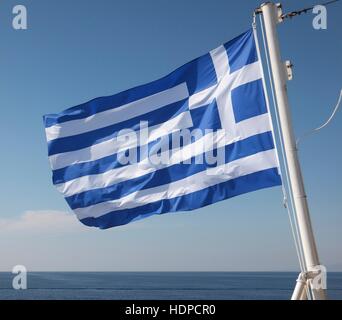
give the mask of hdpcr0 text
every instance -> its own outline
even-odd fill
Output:
[[[148,315],[154,318],[163,313],[167,313],[167,311],[169,315],[211,315],[215,314],[215,305],[209,305],[203,304],[194,305],[190,304],[186,305],[182,304],[173,305],[169,305],[169,309],[165,308],[153,306],[140,306],[136,304],[131,305],[133,306],[127,306],[125,309],[125,315]]]

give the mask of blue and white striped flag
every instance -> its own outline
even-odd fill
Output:
[[[79,219],[86,225],[107,228],[120,225],[155,214],[196,209],[244,193],[281,184],[278,168],[278,162],[272,135],[272,126],[264,91],[261,64],[256,48],[253,31],[249,30],[231,41],[188,63],[161,79],[111,96],[98,98],[59,113],[44,116],[49,158],[53,172],[53,181]]]

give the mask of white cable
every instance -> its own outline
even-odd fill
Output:
[[[299,143],[303,138],[309,137],[308,136],[313,134],[327,126],[331,121],[334,117],[341,103],[342,97],[342,89],[341,89],[339,97],[337,104],[334,109],[331,115],[325,123],[318,127],[306,133],[301,137],[297,139],[296,143],[297,147]]]

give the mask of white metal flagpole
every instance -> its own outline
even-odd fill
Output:
[[[290,191],[293,195],[295,212],[298,223],[298,227],[303,250],[304,259],[307,270],[304,276],[310,289],[313,299],[326,299],[326,292],[322,287],[313,285],[313,280],[319,269],[320,264],[310,217],[299,160],[292,126],[286,84],[287,77],[285,65],[281,60],[276,24],[281,21],[281,14],[278,5],[269,2],[261,5],[260,10],[263,16],[264,25],[266,36],[268,53],[269,55],[276,100],[280,123],[280,128],[284,145],[284,151],[289,173]],[[304,286],[302,281],[298,281],[292,299],[300,299],[303,295]]]

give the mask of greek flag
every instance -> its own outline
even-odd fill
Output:
[[[56,114],[44,115],[49,159],[53,174],[53,183],[62,194],[80,221],[86,225],[104,229],[125,224],[155,214],[191,210],[248,192],[281,184],[270,116],[264,90],[262,68],[251,29],[236,38],[177,69],[168,75],[156,81],[110,96],[98,98]]]

